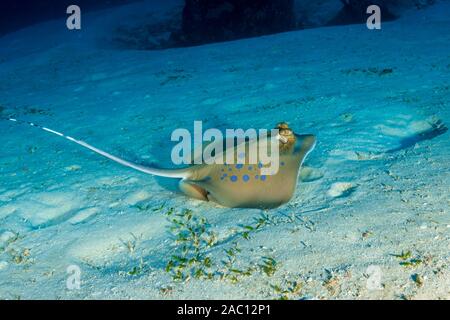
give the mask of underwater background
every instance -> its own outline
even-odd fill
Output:
[[[218,1],[153,1],[2,1],[0,8],[0,224],[0,299],[450,299],[450,141],[447,127],[450,123],[450,1],[414,0],[382,1],[324,0],[318,1]],[[61,138],[38,129],[8,121],[11,117],[43,125],[87,142],[103,150],[136,163],[172,168],[170,134],[177,128],[192,129],[194,120],[203,121],[204,128],[273,128],[276,123],[286,120],[296,133],[315,134],[318,143],[302,167],[294,197],[285,205],[273,210],[227,208],[188,198],[176,190],[177,181],[146,175],[117,164]],[[68,30],[66,7],[77,3],[81,9],[81,30]],[[366,7],[376,3],[381,9],[381,30],[368,30]]]

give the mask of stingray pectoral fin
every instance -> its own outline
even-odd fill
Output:
[[[309,134],[299,135],[295,134],[297,140],[295,152],[301,152],[306,156],[309,152],[313,150],[316,144],[317,140],[317,138],[313,135]]]
[[[180,180],[179,185],[179,189],[186,195],[192,198],[194,198],[199,200],[208,201],[207,192],[206,190],[192,182],[188,180],[182,179],[184,180]]]

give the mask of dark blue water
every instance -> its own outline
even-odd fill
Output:
[[[66,8],[70,5],[75,4],[83,8],[83,11],[89,12],[90,11],[106,8],[113,6],[120,5],[137,1],[135,0],[98,0],[94,1],[90,0],[79,0],[75,1],[69,0],[41,0],[37,1],[33,0],[2,0],[0,3],[0,36],[6,33],[14,31],[21,28],[47,20],[62,18],[66,17]]]

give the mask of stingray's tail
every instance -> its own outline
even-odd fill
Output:
[[[133,163],[123,159],[117,157],[95,147],[85,142],[66,135],[57,131],[48,128],[31,122],[16,119],[12,118],[2,118],[2,119],[14,122],[21,124],[26,124],[38,128],[66,139],[84,147],[111,160],[123,165],[145,173],[163,177],[176,178],[189,178],[191,170],[187,169],[161,169],[148,167]]]

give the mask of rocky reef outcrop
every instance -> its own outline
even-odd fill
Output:
[[[187,45],[196,45],[205,43],[225,41],[276,33],[285,31],[292,30],[296,27],[296,22],[294,8],[294,0],[186,0],[182,15],[182,20],[181,29],[177,32],[173,34],[173,41],[180,44]]]
[[[294,30],[327,26],[366,23],[368,16],[367,7],[371,5],[378,5],[381,9],[381,16],[382,22],[390,21],[402,16],[408,10],[415,10],[422,9],[433,4],[438,1],[450,1],[450,0],[323,0],[319,1],[301,0],[179,0],[179,5],[172,11],[156,19],[143,19],[138,22],[134,20],[117,28],[114,34],[114,41],[121,48],[127,48],[147,50],[197,45],[259,36]]]

